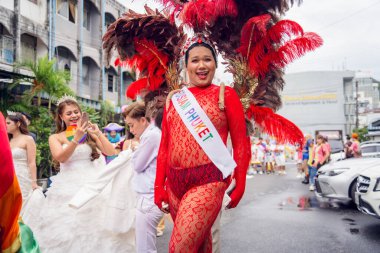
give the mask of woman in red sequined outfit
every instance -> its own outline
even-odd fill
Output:
[[[162,126],[162,137],[157,162],[157,172],[155,184],[155,202],[161,210],[171,213],[174,223],[174,227],[169,245],[169,252],[212,252],[211,228],[221,208],[222,202],[226,189],[230,182],[231,176],[224,178],[221,171],[215,166],[188,130],[171,102],[165,111]],[[250,154],[249,137],[247,139],[243,108],[238,96],[232,88],[226,87],[224,94],[224,108],[219,107],[219,97],[220,87],[211,83],[213,79],[217,64],[215,51],[210,44],[204,41],[196,41],[185,51],[185,62],[189,80],[188,88],[211,121],[225,144],[230,133],[233,147],[233,157],[237,165],[232,176],[236,181],[236,186],[230,195],[231,201],[227,207],[232,208],[236,207],[243,195],[245,187],[245,175],[249,164]]]

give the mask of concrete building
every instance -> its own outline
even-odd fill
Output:
[[[368,120],[362,117],[371,112],[379,108],[379,82],[368,76],[364,76],[362,72],[346,71],[317,71],[313,72],[303,72],[285,75],[285,88],[282,94],[283,106],[278,113],[289,119],[299,126],[304,133],[314,135],[317,130],[338,130],[342,131],[343,135],[350,134],[356,126],[356,118],[361,119],[359,123],[359,127],[363,127],[368,125]],[[358,105],[358,115],[356,109],[356,105]],[[358,102],[356,102],[356,96],[358,96]],[[355,88],[358,87],[358,92]]]
[[[33,60],[46,55],[57,58],[57,68],[69,70],[71,77],[70,86],[76,93],[80,101],[99,110],[101,100],[107,100],[111,102],[117,107],[125,103],[125,92],[126,88],[132,80],[127,71],[114,66],[112,61],[110,67],[106,69],[103,61],[102,36],[105,32],[108,25],[113,22],[126,11],[125,7],[115,0],[0,0],[0,86],[12,82],[13,77],[18,74],[12,64],[28,59]]]

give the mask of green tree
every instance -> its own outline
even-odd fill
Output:
[[[87,112],[89,116],[89,120],[93,123],[99,124],[101,117],[100,118],[100,113],[93,108],[88,106],[86,106],[82,104],[81,103],[81,107],[83,112]]]
[[[104,127],[109,121],[113,121],[114,116],[115,112],[115,108],[113,104],[111,102],[107,101],[102,101],[101,104],[100,115],[99,113],[100,118],[99,123],[100,127]]]
[[[33,76],[32,78],[23,78],[19,79],[11,86],[11,88],[23,82],[29,82],[32,84],[32,88],[24,93],[27,99],[31,100],[34,96],[38,95],[38,106],[42,105],[41,104],[41,96],[44,91],[49,97],[48,108],[50,112],[51,107],[51,103],[55,101],[60,97],[66,94],[70,95],[74,95],[74,93],[67,84],[70,80],[70,73],[65,70],[57,70],[55,67],[56,63],[56,59],[49,60],[47,56],[40,58],[35,62],[31,61],[27,61],[20,63],[16,64],[16,68],[25,68],[31,71]]]
[[[359,137],[360,138],[358,138],[360,142],[368,141],[370,138],[366,135],[368,135],[368,128],[366,127],[362,127],[364,128],[354,129],[353,128],[353,133],[357,133]]]
[[[40,107],[34,106],[31,114],[33,119],[30,127],[30,131],[34,132],[37,136],[37,153],[36,160],[38,167],[38,178],[45,177],[49,177],[51,173],[50,171],[53,163],[48,141],[49,137],[53,131],[54,125],[54,120],[52,115],[49,110],[45,107]]]

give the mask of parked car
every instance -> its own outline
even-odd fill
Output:
[[[333,152],[333,151],[331,152],[330,157],[330,162],[335,162],[340,161],[346,159],[346,156],[344,150],[340,150],[340,151]]]
[[[326,198],[339,200],[343,202],[347,202],[354,201],[355,196],[356,186],[357,179],[361,172],[372,167],[380,166],[380,158],[363,157],[365,158],[355,158],[347,159],[328,164],[320,168],[316,177],[316,189],[315,193],[318,197],[322,197]]]
[[[355,201],[359,210],[364,213],[375,217],[380,218],[380,166],[375,166],[363,171],[362,171],[357,181],[357,190],[355,194]]]
[[[360,144],[360,146],[361,152],[363,157],[380,157],[380,142],[374,141],[368,141]]]

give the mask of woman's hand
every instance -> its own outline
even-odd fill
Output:
[[[168,196],[166,191],[164,188],[164,187],[159,186],[155,186],[154,195],[154,200],[155,204],[159,207],[159,209],[165,213],[169,213]]]
[[[92,124],[94,123],[89,122],[89,125],[87,129],[88,133],[92,136],[90,137],[95,137],[95,136],[99,138],[102,133],[99,129],[98,125],[96,124]]]
[[[227,207],[227,209],[235,208],[239,203],[243,196],[245,191],[245,184],[243,185],[238,185],[231,191],[230,196],[231,200]]]
[[[131,141],[131,150],[134,151],[136,150],[139,144],[139,142],[137,141]]]
[[[36,181],[32,181],[32,190],[36,190],[35,189],[39,188],[39,187]]]
[[[178,89],[176,90],[172,90],[168,95],[166,99],[166,110],[168,110],[172,96],[177,93],[181,91],[182,90]]]
[[[79,120],[75,133],[74,138],[75,141],[79,142],[85,134],[88,127],[89,122],[85,122],[82,126],[82,124]]]

